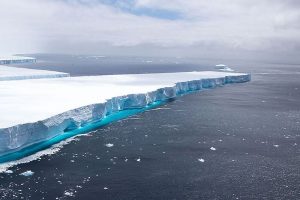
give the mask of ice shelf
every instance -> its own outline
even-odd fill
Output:
[[[144,108],[156,102],[162,101],[195,91],[213,88],[231,83],[240,83],[250,81],[251,77],[250,74],[222,72],[203,71],[203,72],[166,73],[150,74],[139,74],[117,75],[74,77],[68,77],[56,79],[42,79],[11,81],[1,81],[0,84],[0,156],[16,151],[33,144],[53,138],[66,132],[66,131],[80,128],[92,123],[102,120],[113,113],[134,108]]]
[[[41,70],[30,69],[24,68],[20,68],[8,66],[0,65],[0,81],[18,80],[31,79],[51,78],[55,78],[66,77],[71,76],[67,73],[53,71]]]
[[[0,65],[10,64],[27,63],[32,63],[36,62],[36,59],[32,57],[16,56],[0,56]]]

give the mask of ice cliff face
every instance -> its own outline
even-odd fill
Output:
[[[227,84],[236,83],[241,83],[250,81],[251,77],[248,73],[236,76],[226,76],[222,78],[216,78],[196,80],[176,83],[173,87],[168,87],[160,88],[154,91],[143,94],[131,94],[123,96],[114,97],[108,100],[104,103],[94,104],[67,111],[44,120],[33,123],[22,124],[7,128],[0,129],[0,156],[15,152],[33,144],[48,140],[65,133],[65,132],[87,126],[92,123],[103,120],[107,116],[120,111],[124,110],[140,108],[144,108],[156,102],[163,101],[195,91],[200,91],[200,90],[213,88]]]

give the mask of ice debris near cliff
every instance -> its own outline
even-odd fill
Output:
[[[79,128],[91,123],[101,120],[112,113],[128,109],[137,108],[143,108],[155,102],[170,99],[185,94],[189,92],[212,88],[231,83],[240,83],[250,81],[251,77],[249,74],[238,73],[218,72],[203,71],[203,72],[164,73],[152,74],[139,74],[117,75],[74,77],[68,77],[56,79],[42,79],[11,81],[0,81],[0,108],[1,112],[0,119],[0,156],[16,151],[33,144],[50,139],[64,133],[66,130]]]

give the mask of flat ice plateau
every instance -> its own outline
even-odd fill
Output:
[[[144,108],[154,103],[170,99],[185,94],[189,92],[212,88],[231,83],[240,83],[250,81],[250,74],[222,72],[204,71],[202,72],[164,73],[152,74],[138,74],[76,77],[67,77],[55,79],[40,79],[9,81],[1,81],[0,84],[0,156],[21,150],[25,147],[44,141],[48,140],[64,133],[69,130],[73,130],[101,120],[113,113],[116,113],[123,110]]]
[[[16,80],[31,79],[51,78],[58,78],[63,77],[67,77],[70,75],[67,73],[53,71],[41,70],[37,70],[22,68],[12,67],[8,66],[0,65],[0,81]],[[1,59],[0,61],[1,63]]]

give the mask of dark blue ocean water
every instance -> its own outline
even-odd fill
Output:
[[[279,199],[300,199],[300,65],[274,64],[227,61],[234,69],[252,73],[252,81],[248,83],[232,85],[184,96],[160,107],[105,126],[85,136],[81,136],[66,145],[56,154],[43,157],[39,160],[13,167],[13,174],[0,174],[0,199],[69,199],[110,200],[157,199],[161,200],[176,199]],[[69,72],[74,75],[162,72],[204,70],[211,69],[222,61],[209,61],[176,59],[166,58],[162,60],[155,58],[106,58],[105,62],[94,57],[53,55],[36,55],[41,61],[35,64],[30,64],[25,67],[48,69]],[[28,170],[34,171],[34,175],[26,177],[19,174]],[[78,59],[86,59],[79,64]]]

